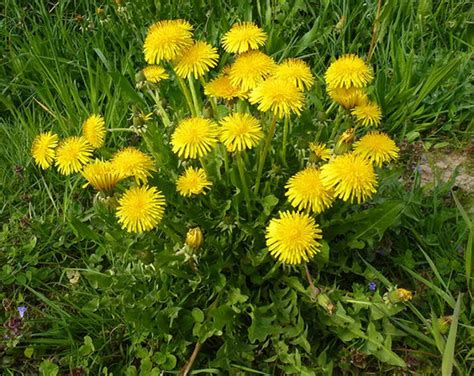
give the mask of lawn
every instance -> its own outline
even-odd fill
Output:
[[[79,1],[5,1],[1,8],[0,113],[0,263],[1,375],[300,375],[360,375],[365,374],[466,375],[473,374],[473,212],[474,130],[472,96],[473,7],[469,1],[349,0]],[[256,41],[251,52],[238,50],[227,33],[243,21],[253,22]],[[188,70],[183,57],[197,43],[208,50],[202,72]],[[41,164],[32,154],[38,135],[48,133],[54,159]],[[226,99],[208,84],[224,77],[233,91]],[[154,22],[177,19],[165,33],[152,35]],[[162,58],[154,49],[158,44],[181,42],[179,50],[164,50]],[[105,140],[89,138],[85,119],[92,133],[105,126]],[[72,147],[81,148],[83,161],[69,163]],[[359,82],[348,74],[345,88],[338,79],[357,66]],[[301,74],[302,79],[290,83],[288,76]],[[352,53],[354,61],[340,61]]]

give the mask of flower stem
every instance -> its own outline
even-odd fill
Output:
[[[130,128],[108,128],[107,131],[110,132],[122,132],[120,131],[127,132],[131,132],[136,133],[136,131]]]
[[[217,120],[219,120],[217,104],[216,98],[212,97],[209,97],[209,102],[211,106],[213,114],[213,117]],[[204,77],[200,77],[200,82],[203,88],[205,87],[206,83],[203,78]]]
[[[150,94],[154,100],[157,108],[162,118],[163,122],[166,127],[170,127],[171,121],[168,115],[162,105],[159,96],[159,91],[155,89],[155,92],[150,92]]]
[[[288,135],[289,131],[289,120],[290,122],[289,116],[285,116],[284,126],[283,130],[282,149],[282,160],[285,166],[287,166],[286,158],[287,142]]]
[[[191,94],[187,86],[182,78],[177,75],[176,75],[179,85],[185,97],[186,101],[191,113],[193,116],[197,116],[197,113],[195,112],[195,108],[193,105],[192,99],[191,98]]]
[[[260,156],[257,171],[257,176],[254,190],[256,195],[258,194],[264,166],[265,162],[271,143],[273,137],[275,132],[276,126],[277,117],[278,116],[274,115],[268,131],[267,137],[263,148],[260,154]]]
[[[244,166],[244,163],[242,159],[241,152],[237,152],[236,155],[237,164],[241,180],[242,188],[244,193],[248,214],[250,218],[251,215],[251,202],[250,198],[249,189],[246,178]]]
[[[306,277],[310,286],[311,292],[311,296],[313,300],[320,292],[320,289],[319,289],[316,287],[315,286],[309,270],[309,269],[306,262],[304,265],[305,269]]]
[[[188,76],[188,81],[191,93],[193,103],[194,103],[195,110],[196,116],[199,116],[201,114],[200,107],[196,92],[194,82],[194,80],[192,76]]]

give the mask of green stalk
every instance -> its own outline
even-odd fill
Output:
[[[284,126],[283,131],[282,150],[282,160],[285,166],[287,166],[286,157],[287,142],[289,130],[289,120],[290,122],[289,116],[285,116]]]
[[[217,120],[219,120],[218,114],[217,103],[216,98],[212,97],[209,97],[209,102],[210,102],[214,118]],[[203,88],[205,87],[206,83],[203,78],[204,77],[200,77],[200,82]]]
[[[191,98],[191,94],[187,86],[182,78],[177,75],[176,75],[179,85],[185,97],[186,101],[191,113],[193,116],[197,116],[197,113],[195,112],[195,108],[193,105],[192,99]]]
[[[226,150],[225,146],[221,145],[223,152],[224,165],[225,171],[226,181],[228,182],[230,175],[229,161],[227,149]]]
[[[263,170],[265,162],[271,143],[273,137],[275,132],[277,119],[276,115],[274,115],[268,131],[267,138],[266,138],[263,150],[261,152],[258,165],[256,182],[255,187],[255,195],[257,195],[259,191]]]
[[[194,106],[196,115],[197,116],[201,114],[200,107],[197,96],[194,83],[194,80],[192,76],[188,76],[188,81],[191,93],[193,104],[194,102]]]
[[[158,111],[160,114],[162,118],[163,122],[166,127],[168,127],[171,125],[171,121],[168,115],[162,105],[159,96],[159,91],[155,89],[155,92],[150,92],[150,94],[153,98],[157,107]]]
[[[249,217],[251,216],[251,202],[249,190],[245,173],[244,164],[241,155],[242,152],[237,152],[236,155],[237,164],[240,176],[242,187],[244,194],[247,209]]]

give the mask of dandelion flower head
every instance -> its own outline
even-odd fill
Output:
[[[248,51],[257,49],[261,46],[264,45],[267,39],[267,34],[260,28],[252,22],[241,22],[233,25],[231,29],[223,36],[222,43],[224,50],[230,53],[243,53]]]
[[[326,144],[314,142],[310,142],[309,147],[310,151],[317,157],[315,158],[325,161],[329,160],[331,158],[332,150],[328,148]]]
[[[334,200],[332,189],[326,187],[322,184],[320,176],[320,170],[315,167],[307,167],[290,178],[285,187],[286,189],[286,194],[292,206],[300,210],[304,210],[308,208],[315,213],[321,213],[331,206]]]
[[[214,147],[217,142],[218,129],[215,123],[211,120],[199,117],[191,117],[180,122],[171,137],[172,151],[177,154],[181,158],[187,159],[190,158],[199,158],[204,156]]]
[[[55,156],[55,149],[58,144],[58,136],[50,132],[45,132],[47,133],[42,133],[37,136],[36,137],[33,142],[31,151],[34,161],[38,165],[43,169],[47,169],[53,164]]]
[[[193,43],[192,38],[192,27],[190,23],[184,20],[164,20],[154,23],[149,29],[146,36],[143,48],[146,62],[149,64],[157,64],[163,61],[169,61],[175,59],[182,49],[189,46]]]
[[[238,56],[235,61],[231,66],[229,71],[229,75],[232,85],[241,88],[244,92],[254,88],[273,72],[276,66],[275,63],[271,57],[259,51],[250,51]]]
[[[162,220],[165,207],[165,200],[163,195],[156,187],[140,186],[136,186],[127,190],[118,201],[118,205],[116,215],[122,228],[129,232],[140,233],[151,230]]]
[[[356,106],[351,110],[351,114],[356,118],[356,120],[364,126],[377,126],[380,124],[382,117],[382,113],[380,107],[375,103],[369,101]]]
[[[361,58],[354,54],[349,54],[347,55],[343,55],[330,65],[325,74],[325,78],[326,84],[329,89],[340,87],[349,88],[353,87],[360,88],[367,86],[373,79],[373,73],[371,69]]]
[[[216,66],[219,56],[216,48],[205,42],[201,41],[196,41],[194,44],[182,50],[175,62],[174,68],[177,75],[182,78],[187,78],[191,76],[197,79],[197,78],[201,77],[211,69]]]
[[[91,185],[95,189],[99,191],[107,192],[112,190],[121,179],[120,174],[115,169],[113,164],[109,161],[96,160],[86,165],[85,165],[81,173],[86,180],[87,180],[87,184],[84,186]]]
[[[83,134],[88,143],[95,148],[100,148],[104,144],[106,132],[105,123],[104,118],[100,115],[92,115],[83,122],[82,129]]]
[[[133,147],[127,147],[115,153],[112,159],[113,168],[119,173],[120,178],[134,177],[137,182],[145,183],[150,175],[152,171],[156,171],[154,160],[147,154]]]
[[[263,112],[271,111],[279,118],[283,118],[284,116],[288,116],[293,112],[300,116],[304,103],[304,97],[302,92],[294,85],[283,79],[273,77],[264,81],[251,91],[249,98],[250,103],[254,104],[258,104],[258,109]]]
[[[278,78],[285,79],[289,81],[301,90],[308,90],[312,86],[314,82],[314,78],[310,68],[303,60],[299,59],[292,59],[287,59],[277,66],[274,71],[273,76]]]
[[[219,134],[220,140],[226,147],[229,152],[241,151],[255,147],[259,143],[263,136],[263,132],[259,121],[252,115],[245,113],[233,113],[223,118],[220,122],[221,125]]]
[[[367,94],[365,93],[363,89],[353,87],[349,88],[341,87],[335,87],[337,88],[328,89],[328,93],[331,99],[335,102],[343,106],[344,108],[349,109],[367,102],[368,98]]]
[[[266,230],[266,244],[271,255],[281,262],[290,265],[303,263],[309,261],[321,248],[322,233],[318,225],[313,218],[306,214],[295,212],[286,211],[280,213],[280,218],[275,218],[271,220]]]
[[[56,150],[56,165],[60,174],[67,175],[80,171],[84,165],[90,162],[93,148],[84,137],[72,136],[61,141]]]
[[[367,160],[360,156],[350,153],[340,155],[321,167],[321,181],[325,186],[334,190],[335,196],[345,201],[361,203],[366,200],[372,197],[376,190],[377,182],[375,173],[372,164]]]
[[[183,196],[187,197],[192,195],[205,194],[205,189],[211,188],[212,184],[208,179],[205,171],[201,168],[196,168],[188,167],[183,174],[178,177],[176,184],[178,192]]]
[[[163,80],[168,79],[169,75],[168,74],[164,68],[158,65],[149,65],[142,69],[142,71],[144,76],[147,81],[151,83],[156,84]]]
[[[395,143],[387,134],[379,132],[370,132],[362,137],[361,139],[354,144],[354,153],[370,160],[376,166],[382,166],[383,163],[388,162],[397,158],[399,150]]]

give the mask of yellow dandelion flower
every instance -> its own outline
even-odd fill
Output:
[[[146,62],[149,64],[157,64],[161,61],[169,61],[175,59],[182,49],[191,45],[192,45],[192,27],[190,23],[184,20],[165,20],[154,23],[149,29],[146,36],[143,48]]]
[[[133,147],[127,147],[115,153],[112,159],[113,168],[118,171],[120,178],[134,177],[137,182],[146,183],[149,176],[151,176],[151,172],[156,170],[154,160],[148,155]]]
[[[181,158],[199,158],[204,156],[214,147],[217,142],[218,129],[215,123],[211,120],[198,117],[191,117],[180,122],[171,137],[172,151],[177,154]]]
[[[299,264],[309,261],[321,248],[320,238],[322,240],[322,233],[318,225],[313,218],[306,214],[295,212],[286,211],[280,213],[280,218],[275,218],[271,220],[266,230],[266,243],[271,255],[281,262],[288,264]]]
[[[377,182],[375,173],[372,164],[367,160],[359,156],[352,153],[340,155],[321,167],[321,181],[327,188],[334,188],[335,196],[347,201],[360,203],[373,196],[376,191]]]
[[[362,104],[366,102],[368,98],[367,94],[362,89],[353,87],[349,88],[341,87],[334,88],[328,89],[328,93],[331,99],[335,102],[343,106],[344,108],[349,109]]]
[[[308,90],[312,86],[314,82],[314,78],[310,68],[303,60],[299,59],[292,59],[287,59],[277,66],[273,74],[276,78],[286,79],[292,83],[296,86],[301,90]]]
[[[259,121],[251,115],[246,113],[234,113],[225,117],[220,121],[221,127],[219,136],[221,141],[226,147],[229,152],[241,151],[255,147],[263,137],[263,132]]]
[[[412,292],[408,290],[402,288],[398,288],[396,291],[397,296],[402,302],[406,302],[412,300],[413,296]]]
[[[177,75],[182,78],[187,78],[192,75],[196,79],[203,76],[206,73],[212,68],[216,66],[219,56],[216,48],[205,42],[201,41],[196,41],[194,44],[182,50],[175,62],[174,68]]]
[[[265,54],[259,51],[250,51],[238,56],[235,61],[231,66],[229,71],[229,75],[232,85],[238,87],[244,91],[247,91],[254,88],[273,72],[276,65],[272,58]]]
[[[84,165],[90,162],[93,148],[84,137],[73,136],[62,140],[56,150],[56,165],[60,173],[64,175],[68,175],[80,171]]]
[[[178,177],[176,184],[178,192],[183,196],[187,197],[192,195],[205,194],[205,189],[211,188],[212,184],[208,179],[205,171],[201,168],[196,168],[188,167],[183,174]]]
[[[354,149],[354,153],[370,160],[376,166],[382,166],[382,164],[398,158],[399,149],[391,138],[387,134],[379,132],[370,132],[362,137],[362,138],[353,145]]]
[[[260,28],[252,22],[242,22],[233,25],[231,29],[223,36],[222,43],[224,50],[230,53],[243,53],[250,50],[254,50],[265,44],[268,35]]]
[[[47,169],[53,164],[55,156],[55,149],[58,144],[58,136],[51,132],[47,132],[38,135],[33,142],[31,151],[34,161],[38,165],[43,169]]]
[[[130,188],[126,191],[119,200],[116,215],[122,228],[129,232],[141,233],[153,229],[162,220],[165,207],[165,200],[163,195],[156,187],[140,186]]]
[[[318,159],[325,161],[329,160],[331,158],[332,150],[328,148],[326,144],[321,143],[311,142],[309,145],[310,150],[315,156]]]
[[[351,114],[364,126],[377,126],[381,123],[382,113],[380,107],[376,103],[372,102],[365,102],[355,107],[351,110]]]
[[[307,167],[290,178],[285,186],[286,190],[286,194],[292,206],[300,210],[308,209],[315,213],[321,213],[331,206],[334,200],[332,189],[329,189],[322,184],[320,176],[320,170],[315,167]]]
[[[373,73],[371,69],[361,58],[354,54],[347,54],[349,55],[344,55],[330,65],[325,74],[326,85],[330,88],[342,87],[349,88],[353,87],[360,88],[367,86],[373,79]]]
[[[223,75],[212,80],[205,85],[204,91],[205,95],[217,98],[222,98],[226,100],[232,100],[233,98],[237,98],[242,99],[246,97],[246,92],[237,87],[232,84],[230,79],[228,75]]]
[[[112,190],[115,186],[121,179],[119,172],[115,170],[113,164],[109,161],[96,160],[90,163],[85,166],[81,172],[83,176],[88,182],[83,187],[90,185],[97,190],[106,192]]]
[[[106,132],[105,123],[104,118],[100,115],[92,115],[84,121],[82,127],[82,131],[85,138],[89,144],[95,148],[100,148],[104,143]]]
[[[142,69],[142,71],[144,76],[147,81],[151,83],[156,84],[163,80],[165,80],[169,78],[168,74],[164,68],[158,65],[150,65]]]
[[[270,111],[270,110],[279,118],[290,115],[293,112],[300,116],[304,103],[304,97],[302,92],[295,86],[282,79],[276,78],[269,78],[260,84],[250,92],[249,99],[250,103],[254,104],[258,104],[258,109],[263,112]]]

